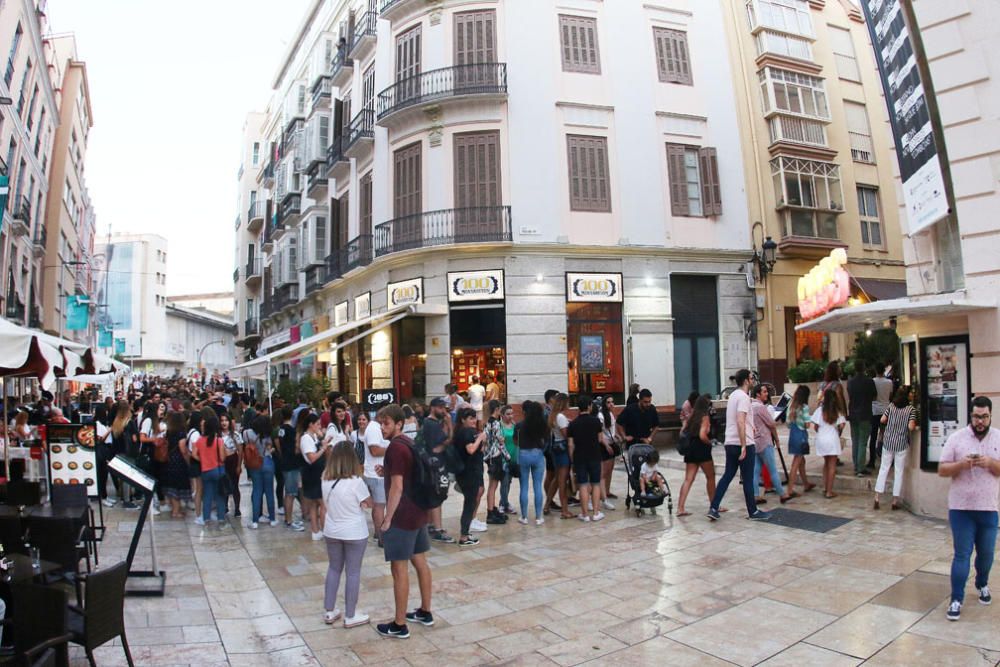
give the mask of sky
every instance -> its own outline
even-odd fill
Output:
[[[51,32],[75,32],[79,59],[86,61],[94,123],[87,150],[85,176],[96,212],[98,238],[103,241],[109,232],[156,233],[168,239],[167,293],[171,295],[232,290],[241,134],[246,113],[263,110],[270,96],[273,77],[310,0],[48,0],[48,14]]]

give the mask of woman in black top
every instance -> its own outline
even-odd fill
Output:
[[[183,413],[177,412],[170,412],[167,417],[167,429],[166,438],[168,445],[168,459],[165,465],[166,469],[166,496],[171,506],[171,518],[184,518],[184,504],[192,499],[189,471],[190,454],[186,439],[186,426]]]
[[[457,480],[464,497],[460,533],[459,546],[475,546],[479,540],[470,535],[471,524],[475,516],[482,498],[484,489],[483,469],[484,461],[483,454],[485,434],[476,430],[477,416],[476,411],[471,408],[461,408],[457,414],[459,427],[454,435],[453,443],[463,464],[463,469]]]
[[[710,417],[711,399],[707,394],[701,396],[695,401],[692,414],[688,420],[686,433],[689,440],[689,449],[684,458],[686,466],[686,476],[681,488],[678,506],[678,517],[691,515],[685,508],[685,502],[700,468],[705,474],[709,501],[714,497],[716,484],[714,463],[711,451],[711,421]]]
[[[520,470],[519,482],[520,486],[520,523],[527,524],[528,483],[530,477],[533,490],[536,525],[544,524],[542,483],[545,470],[544,445],[549,433],[542,406],[535,401],[526,401],[522,404],[523,420],[515,426],[514,438],[519,450],[518,459]]]

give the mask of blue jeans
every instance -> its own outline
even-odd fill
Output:
[[[527,519],[528,487],[528,480],[530,476],[533,489],[535,514],[536,519],[542,518],[542,508],[544,497],[542,490],[543,479],[545,472],[545,462],[544,455],[541,449],[521,449],[519,453],[520,481],[520,512],[523,519]]]
[[[757,510],[755,499],[755,491],[752,485],[756,456],[755,449],[752,443],[746,449],[746,455],[743,460],[739,461],[742,448],[738,445],[725,445],[726,462],[725,471],[718,483],[715,494],[710,507],[717,511],[738,469],[743,483],[743,489],[748,515],[753,516]]]
[[[773,487],[777,494],[782,497],[786,494],[781,481],[779,471],[777,465],[774,446],[772,445],[767,447],[761,455],[757,456],[755,461],[753,490],[756,494],[760,488],[760,482],[762,465],[766,465],[768,470]]]
[[[218,488],[219,480],[225,476],[225,468],[222,466],[207,471],[203,471],[201,476],[203,489],[202,500],[202,517],[205,522],[210,520],[211,509],[213,502],[216,505],[217,517],[219,521],[224,521],[226,513],[227,497],[218,493]]]
[[[954,555],[951,570],[952,599],[963,603],[966,583],[969,575],[971,555],[974,547],[976,552],[975,565],[976,574],[975,585],[979,589],[987,585],[990,571],[994,558],[995,547],[998,531],[998,511],[949,510],[949,522],[953,533]]]
[[[262,468],[255,470],[248,470],[252,485],[252,522],[258,522],[262,513],[263,498],[266,498],[269,518],[275,520],[275,507],[274,488],[275,468],[273,460],[270,456],[264,456]]]

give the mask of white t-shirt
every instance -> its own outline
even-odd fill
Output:
[[[364,476],[370,478],[379,478],[374,467],[383,465],[384,456],[377,456],[372,454],[370,450],[370,446],[387,447],[388,443],[383,439],[381,425],[376,421],[371,421],[366,429],[364,435],[365,449]]]
[[[482,385],[477,383],[472,385],[468,388],[469,402],[472,408],[478,412],[483,411],[484,399],[486,391]]]
[[[562,430],[568,428],[569,424],[569,419],[562,413],[558,413],[556,416],[556,427],[553,428],[551,432],[553,439],[557,441],[563,441],[567,439],[567,435],[563,435]]]
[[[327,428],[326,435],[331,438],[331,447],[343,441],[347,440],[347,435],[331,422],[331,423]]]
[[[640,474],[642,478],[646,480],[647,482],[653,478],[653,476],[659,473],[658,466],[655,464],[651,465],[647,462],[644,462],[641,466],[640,470]]]
[[[306,463],[310,463],[309,459],[306,455],[318,452],[317,440],[309,433],[305,433],[301,436],[300,443],[300,450]]]
[[[359,504],[371,495],[363,478],[353,477],[347,479],[322,481],[322,492],[326,510],[323,532],[324,537],[345,540],[359,540],[369,538],[369,533],[365,512]]]
[[[839,455],[841,451],[840,433],[837,428],[838,425],[846,424],[846,418],[839,414],[835,424],[828,424],[823,417],[822,410],[818,409],[813,414],[810,421],[818,426],[817,435],[815,442],[816,448],[816,454],[823,456],[832,456]]]
[[[741,389],[737,389],[730,396],[727,403],[725,438],[724,445],[753,445],[754,433],[753,421],[750,414],[751,410],[751,400],[748,394]],[[740,442],[738,426],[738,413],[745,413],[745,443]]]
[[[603,411],[599,411],[597,414],[598,418],[601,422],[605,437],[609,440],[609,444],[611,444],[610,439],[614,437],[616,430],[616,418],[613,412],[610,413],[610,426],[606,424]]]

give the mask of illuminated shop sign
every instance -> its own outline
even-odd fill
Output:
[[[490,270],[488,271],[452,272],[447,273],[448,291],[449,302],[493,300],[504,300],[504,270]]]
[[[566,273],[567,302],[622,302],[622,275],[618,273]]]
[[[422,277],[414,279],[387,284],[387,300],[389,308],[406,305],[419,304],[423,303],[424,294]]]

